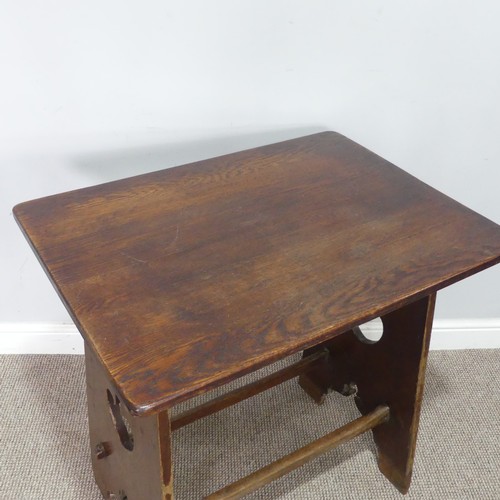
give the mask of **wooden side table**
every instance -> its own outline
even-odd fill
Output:
[[[207,498],[238,498],[350,438],[371,429],[377,446],[380,471],[404,494],[410,484],[436,291],[500,261],[500,227],[341,135],[327,132],[16,205],[14,215],[85,340],[90,438],[94,475],[104,497],[125,500],[173,499],[171,460],[171,433],[181,427],[298,375],[301,387],[319,403],[330,389],[355,396],[362,417]],[[173,418],[170,413],[172,406],[301,350],[304,358],[290,367]],[[357,325],[381,316],[384,329],[382,338],[373,344],[364,337]]]

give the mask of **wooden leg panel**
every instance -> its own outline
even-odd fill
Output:
[[[305,352],[305,357],[317,349],[329,348],[330,354],[330,370],[328,376],[322,371],[308,373],[309,382],[325,392],[332,389],[346,395],[355,393],[355,401],[362,414],[366,414],[379,405],[386,404],[390,409],[390,419],[372,431],[378,451],[379,468],[384,474],[402,493],[406,493],[410,485],[423,389],[425,370],[434,310],[435,293],[382,317],[384,332],[381,339],[374,343],[365,339],[358,328],[347,332],[320,346]]]
[[[85,353],[86,361],[87,394],[91,451],[94,476],[104,498],[116,500],[173,500],[172,483],[170,434],[170,425],[168,411],[145,417],[132,416],[121,402],[91,349],[86,345]]]
[[[331,385],[332,361],[330,355],[330,350],[323,344],[304,352],[304,359],[319,355],[325,351],[326,355],[320,358],[304,372],[299,375],[299,384],[306,393],[318,404],[322,404],[326,395],[329,390]]]

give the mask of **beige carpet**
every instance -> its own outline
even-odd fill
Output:
[[[99,500],[101,496],[93,481],[88,452],[83,359],[79,356],[0,356],[0,500]],[[408,499],[500,499],[500,350],[432,352],[430,356],[413,480]],[[357,416],[353,401],[332,393],[321,408],[313,404],[293,380],[263,394],[178,431],[174,435],[176,500],[197,499],[349,421]],[[248,497],[258,499],[396,499],[403,498],[377,470],[371,436],[366,434],[319,458]]]

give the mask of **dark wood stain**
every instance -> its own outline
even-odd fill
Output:
[[[382,316],[383,328],[382,338],[378,342],[363,341],[363,335],[356,328],[308,350],[304,354],[305,359],[327,349],[330,354],[327,364],[323,363],[301,375],[300,384],[316,401],[318,393],[326,393],[331,389],[346,395],[355,394],[355,401],[362,414],[367,414],[382,403],[390,407],[390,419],[372,431],[378,451],[378,467],[402,493],[407,493],[411,481],[426,367],[436,296],[432,294]]]
[[[330,339],[367,320],[390,312],[500,261],[500,227],[339,134],[327,132],[187,165],[31,201],[16,206],[13,213],[86,341],[132,414],[150,415],[281,358]]]

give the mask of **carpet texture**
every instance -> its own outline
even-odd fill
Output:
[[[361,500],[394,499],[500,499],[500,350],[430,352],[413,479],[409,494],[404,498],[378,471],[370,432],[324,455],[247,497],[254,499],[357,499]],[[0,355],[0,500],[100,500],[101,496],[93,480],[88,448],[83,357],[79,356]],[[174,434],[174,471],[176,500],[197,499],[358,417],[354,402],[335,393],[330,394],[323,406],[316,406],[293,380],[260,395],[182,429]],[[283,365],[279,363],[231,384],[237,386]],[[204,396],[180,406],[178,411],[208,398]],[[217,389],[209,395],[223,393]]]

